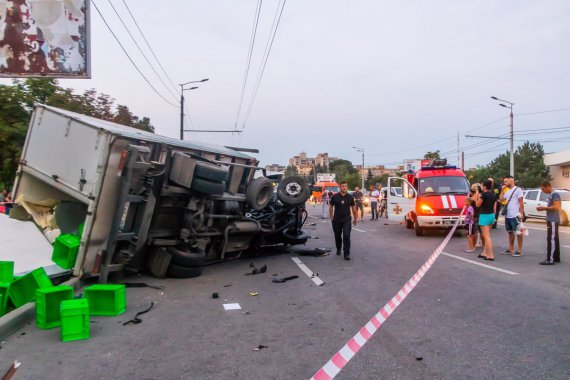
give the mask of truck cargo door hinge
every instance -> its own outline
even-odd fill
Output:
[[[69,119],[68,118],[67,123],[65,135],[66,138],[69,135],[71,123],[71,121],[73,120]]]
[[[81,169],[81,173],[79,183],[79,190],[82,191],[83,191],[83,188],[87,181],[86,182],[85,175],[85,170],[83,169]]]

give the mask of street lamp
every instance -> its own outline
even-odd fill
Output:
[[[354,147],[353,145],[353,149],[354,149],[357,151],[362,153],[362,166],[361,170],[362,182],[362,188],[361,188],[364,192],[364,186],[365,181],[364,176],[364,148]]]
[[[502,104],[504,103],[499,103],[500,106],[506,108],[510,108],[510,175],[514,177],[514,138],[513,115],[513,105],[515,104],[507,100],[501,99],[491,95],[491,99],[506,103],[509,105]]]
[[[181,84],[179,84],[181,88],[180,109],[180,140],[184,139],[183,135],[184,133],[184,91],[197,89],[199,87],[184,88],[185,85],[193,83],[198,83],[205,82],[209,80],[208,78],[197,81],[192,81]]]

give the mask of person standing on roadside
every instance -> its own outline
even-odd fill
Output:
[[[493,191],[493,184],[489,179],[483,182],[482,195],[481,193],[475,205],[480,208],[479,220],[479,224],[481,228],[484,247],[483,252],[477,257],[483,258],[489,261],[494,261],[494,256],[493,252],[492,239],[490,234],[492,225],[493,225],[495,216],[496,200]]]
[[[355,202],[355,203],[357,210],[357,216],[360,209],[360,222],[364,222],[364,207],[363,202],[364,196],[362,192],[358,186],[356,186],[353,195]]]
[[[556,263],[560,263],[560,251],[559,232],[561,201],[560,194],[554,191],[550,182],[548,181],[541,182],[541,188],[543,192],[549,195],[547,199],[547,206],[538,206],[537,211],[546,211],[547,235],[547,257],[545,261],[540,262],[541,265],[553,265]]]
[[[474,211],[473,219],[474,223],[473,229],[475,232],[475,239],[474,248],[482,247],[483,246],[481,234],[481,230],[479,224],[480,207],[476,205],[478,199],[479,199],[481,192],[481,186],[477,183],[472,185],[468,196],[473,200],[472,207],[473,205]]]
[[[374,185],[372,185],[368,194],[370,202],[371,208],[371,219],[369,220],[377,220],[378,218],[378,201],[380,194],[379,192]]]
[[[321,219],[328,219],[329,215],[328,210],[329,199],[329,195],[327,191],[323,191],[321,199],[322,205]]]
[[[500,196],[502,189],[501,190],[501,185],[499,183],[495,182],[494,178],[490,177],[487,179],[492,182],[492,191],[495,196],[497,205],[496,204],[495,213],[495,218],[494,222],[492,226],[493,229],[496,229],[500,211],[501,209]]]
[[[332,222],[332,226],[334,234],[337,251],[336,254],[340,256],[342,248],[344,252],[344,260],[350,260],[350,244],[351,222],[351,211],[354,218],[353,223],[356,225],[358,217],[354,199],[347,191],[348,186],[346,181],[340,181],[340,192],[333,195],[329,203],[329,212]]]
[[[522,234],[516,235],[517,225],[524,219],[524,214],[523,193],[521,189],[515,185],[514,177],[509,175],[505,177],[504,181],[509,190],[504,193],[500,193],[500,201],[506,200],[505,211],[503,213],[505,217],[505,228],[508,233],[509,243],[509,248],[503,254],[509,254],[514,257],[519,257],[523,255],[522,248],[523,250],[523,236]],[[515,234],[517,239],[518,250],[514,251]]]

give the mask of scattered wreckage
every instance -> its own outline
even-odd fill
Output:
[[[245,153],[258,151],[177,140],[52,107],[39,104],[34,108],[13,192],[16,205],[10,216],[20,219],[33,218],[52,242],[58,234],[77,233],[81,240],[73,271],[74,276],[89,277],[98,276],[100,282],[106,283],[111,272],[125,271],[137,273],[147,268],[156,276],[194,277],[200,275],[202,266],[214,262],[237,258],[245,251],[254,250],[265,245],[284,244],[304,244],[309,236],[302,228],[307,216],[304,204],[310,196],[309,187],[301,177],[288,177],[281,179],[275,189],[274,181],[266,177],[256,158]]]

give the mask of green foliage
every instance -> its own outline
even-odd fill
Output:
[[[431,151],[429,151],[424,155],[424,159],[429,159],[433,160],[436,159],[440,159],[440,150],[437,150],[433,152]]]
[[[297,170],[296,166],[292,166],[288,165],[285,171],[284,177],[295,176],[297,175]]]
[[[0,85],[0,184],[10,189],[14,178],[25,139],[32,110],[35,103],[45,104],[109,121],[113,121],[145,131],[155,132],[148,116],[141,119],[130,112],[127,106],[121,105],[117,106],[115,111],[114,99],[105,94],[99,94],[93,89],[87,90],[81,95],[74,94],[72,89],[61,87],[56,79],[28,79],[24,80],[14,80],[11,85]]]
[[[550,179],[549,168],[545,165],[543,160],[544,154],[543,146],[539,143],[527,142],[517,148],[514,154],[515,170],[515,178],[517,181],[517,185],[526,188],[538,187],[543,180]],[[466,174],[470,182],[480,182],[492,176],[495,180],[499,180],[510,174],[510,155],[508,151],[497,157],[486,166],[473,170],[468,171]]]

